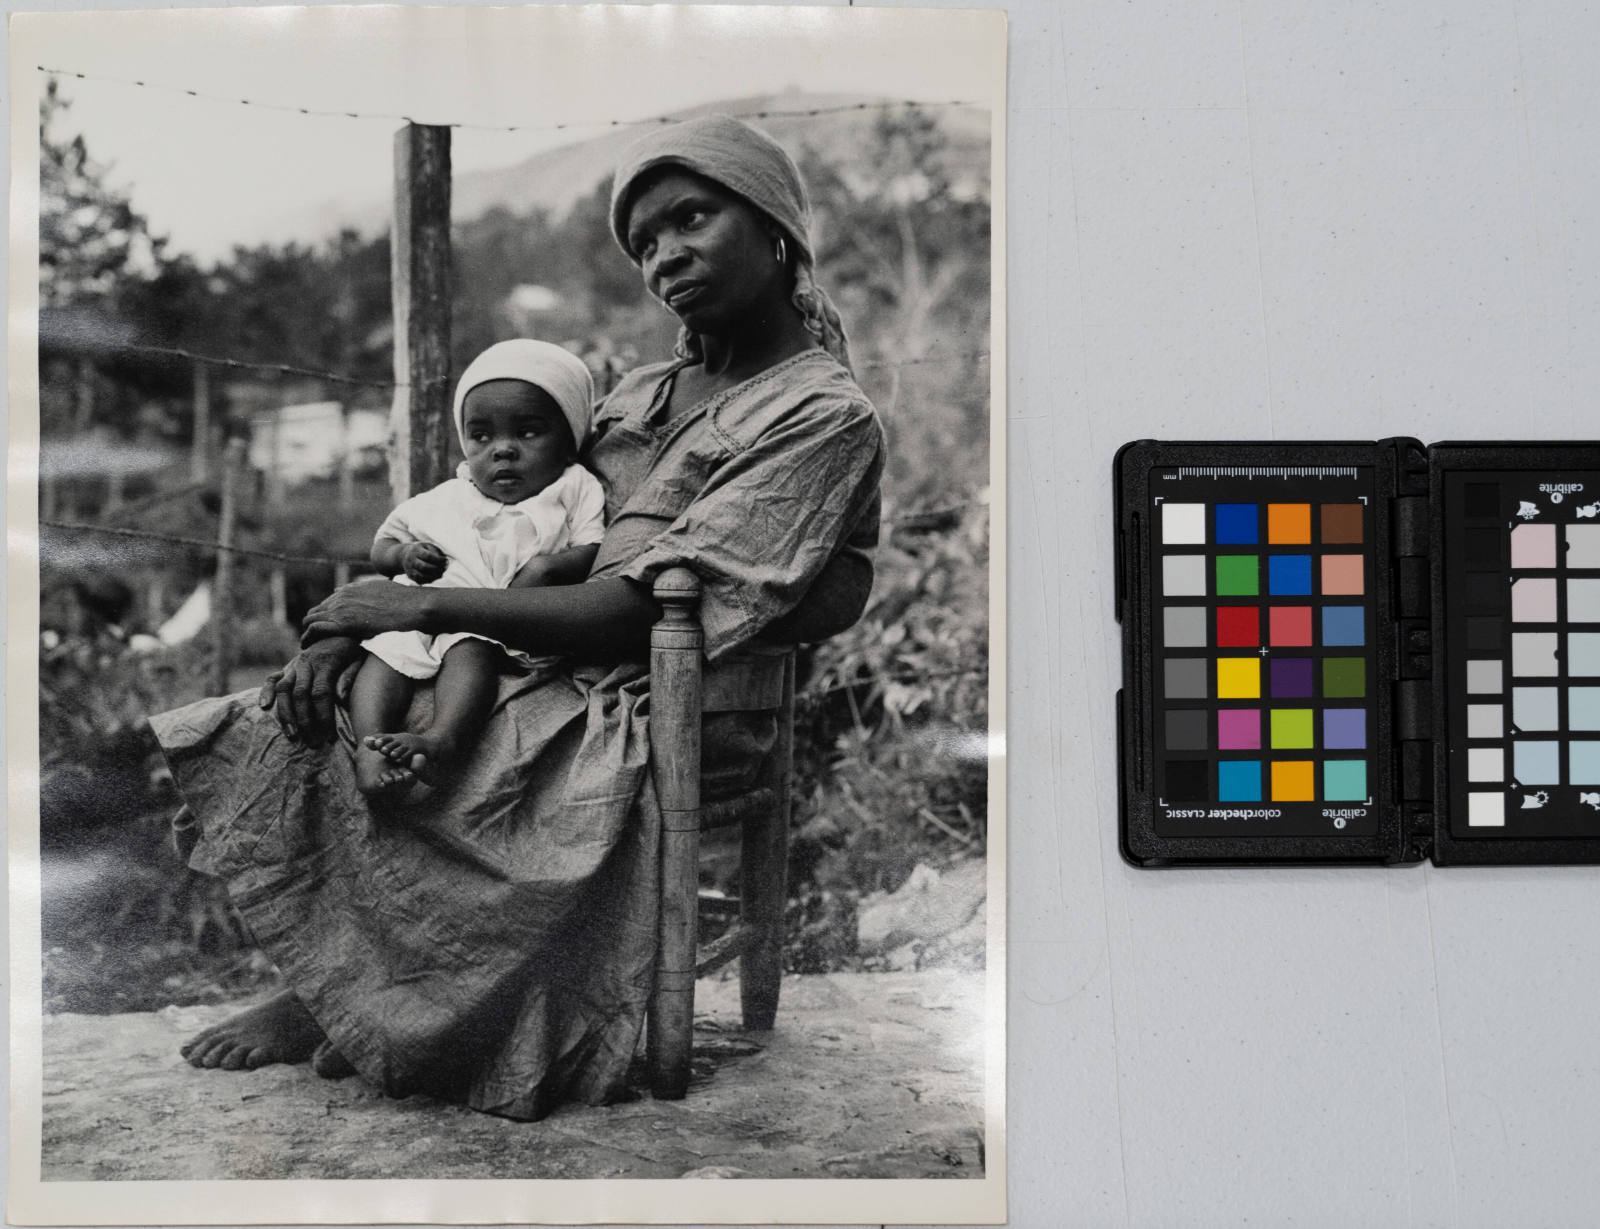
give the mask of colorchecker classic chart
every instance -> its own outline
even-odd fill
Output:
[[[1138,442],[1118,456],[1118,613],[1124,636],[1124,691],[1119,695],[1123,851],[1135,863],[1332,861],[1563,862],[1600,860],[1600,444],[1440,444],[1401,439],[1376,443],[1228,444]]]

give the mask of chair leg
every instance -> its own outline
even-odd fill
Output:
[[[700,813],[699,784],[701,757],[701,631],[692,614],[699,591],[698,581],[685,569],[669,569],[658,581],[654,591],[666,614],[652,631],[651,682],[651,760],[654,783],[662,814],[658,959],[648,1018],[647,1056],[653,1095],[661,1099],[681,1099],[687,1091],[691,1066],[696,956],[698,852]]]
[[[746,1030],[769,1030],[774,1026],[781,986],[788,838],[791,804],[795,663],[793,655],[786,660],[777,739],[770,762],[770,775],[779,801],[774,814],[747,817],[742,824],[741,919],[758,930],[754,944],[741,956],[740,982],[743,1023]]]

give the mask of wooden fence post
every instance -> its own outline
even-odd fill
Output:
[[[450,372],[451,295],[450,201],[451,195],[451,132],[447,126],[409,124],[395,134],[395,191],[391,261],[394,334],[395,399],[391,411],[390,480],[395,504],[444,480],[452,434]]]
[[[237,509],[247,448],[244,440],[236,438],[228,442],[222,461],[221,490],[218,536],[219,549],[212,591],[211,612],[214,652],[212,693],[219,695],[227,694],[231,667],[234,655],[235,617],[232,589],[234,568],[233,546],[235,542]]]
[[[204,362],[196,360],[193,371],[193,410],[191,460],[191,479],[196,482],[204,482],[209,478],[210,442],[210,388],[209,369]]]

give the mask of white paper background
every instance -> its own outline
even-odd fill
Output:
[[[1120,668],[1111,603],[1111,455],[1129,437],[1593,437],[1600,358],[1600,76],[1594,69],[1600,17],[1576,4],[1475,0],[1278,4],[1195,0],[1018,0],[1011,8],[1010,220],[1010,1028],[1010,1197],[1012,1225],[1590,1225],[1599,1206],[1600,871],[1588,869],[1137,872],[1116,854],[1113,701]]]

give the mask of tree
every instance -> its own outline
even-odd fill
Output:
[[[41,192],[40,197],[40,289],[42,306],[49,308],[108,304],[120,278],[131,272],[148,272],[160,262],[166,239],[152,234],[145,218],[135,210],[128,195],[108,184],[111,168],[92,159],[81,133],[67,138],[58,133],[59,120],[71,105],[59,92],[57,80],[49,79],[40,107]]]

